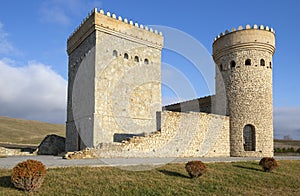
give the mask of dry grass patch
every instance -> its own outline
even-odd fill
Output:
[[[207,163],[207,173],[199,179],[190,179],[184,168],[186,164],[170,164],[148,171],[130,171],[117,168],[104,167],[96,168],[66,168],[48,169],[47,175],[42,186],[40,188],[37,195],[76,195],[171,195],[199,195],[203,194],[230,195],[300,195],[300,161],[278,161],[279,168],[272,172],[266,174],[256,162],[220,163]],[[11,170],[2,170],[0,172],[0,195],[23,195],[23,192],[13,188],[9,180]]]
[[[36,121],[12,118],[4,117],[0,116],[0,143],[3,142],[23,144],[38,144],[43,140],[46,135],[51,134],[56,134],[64,137],[65,135],[65,125],[63,124],[53,124]]]

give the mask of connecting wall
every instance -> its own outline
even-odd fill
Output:
[[[117,157],[226,157],[230,156],[229,131],[229,117],[211,114],[195,112],[186,113],[165,111],[161,115],[162,119],[161,124],[161,130],[145,136],[137,136],[133,137],[129,140],[122,143],[104,144],[93,150],[96,156],[108,158]]]

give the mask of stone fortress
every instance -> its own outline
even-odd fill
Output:
[[[275,51],[275,33],[272,28],[256,25],[243,27],[222,33],[216,37],[213,43],[213,56],[216,66],[216,95],[206,97],[162,107],[161,84],[161,54],[164,38],[162,33],[122,17],[100,10],[94,9],[69,38],[67,44],[67,50],[69,57],[67,121],[66,140],[66,151],[75,151],[87,148],[92,148],[98,157],[182,157],[261,156],[273,156],[273,121],[272,86],[272,57]]]

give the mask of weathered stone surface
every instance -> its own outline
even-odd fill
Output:
[[[145,136],[135,136],[130,139],[125,141],[122,143],[102,144],[98,146],[98,149],[92,149],[95,155],[95,156],[108,158],[117,157],[217,157],[221,156],[225,157],[230,155],[229,132],[229,117],[216,115],[212,114],[191,112],[190,113],[170,112],[162,112],[162,125],[161,130]]]
[[[50,135],[47,135],[38,147],[37,150],[37,154],[40,155],[58,155],[64,152],[65,152],[65,138],[54,134]]]
[[[68,152],[62,157],[65,159],[81,159],[94,158],[96,157],[94,153],[91,149],[86,148],[86,149],[79,151],[72,152]]]
[[[8,148],[0,147],[0,156],[9,156],[24,155],[34,155],[29,152],[23,152],[19,149],[12,149]]]

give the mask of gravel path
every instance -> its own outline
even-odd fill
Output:
[[[206,158],[115,158],[109,159],[105,158],[101,159],[85,159],[67,160],[57,156],[13,156],[5,158],[0,158],[0,168],[6,168],[10,169],[14,167],[18,163],[28,159],[38,160],[44,163],[48,168],[65,167],[83,167],[81,166],[96,167],[111,166],[128,168],[132,170],[145,170],[162,165],[169,163],[184,163],[190,160],[200,160],[207,163],[210,162],[229,162],[252,161],[258,161],[262,158],[248,157],[228,157]],[[277,160],[300,160],[300,156],[278,156],[274,158]]]

